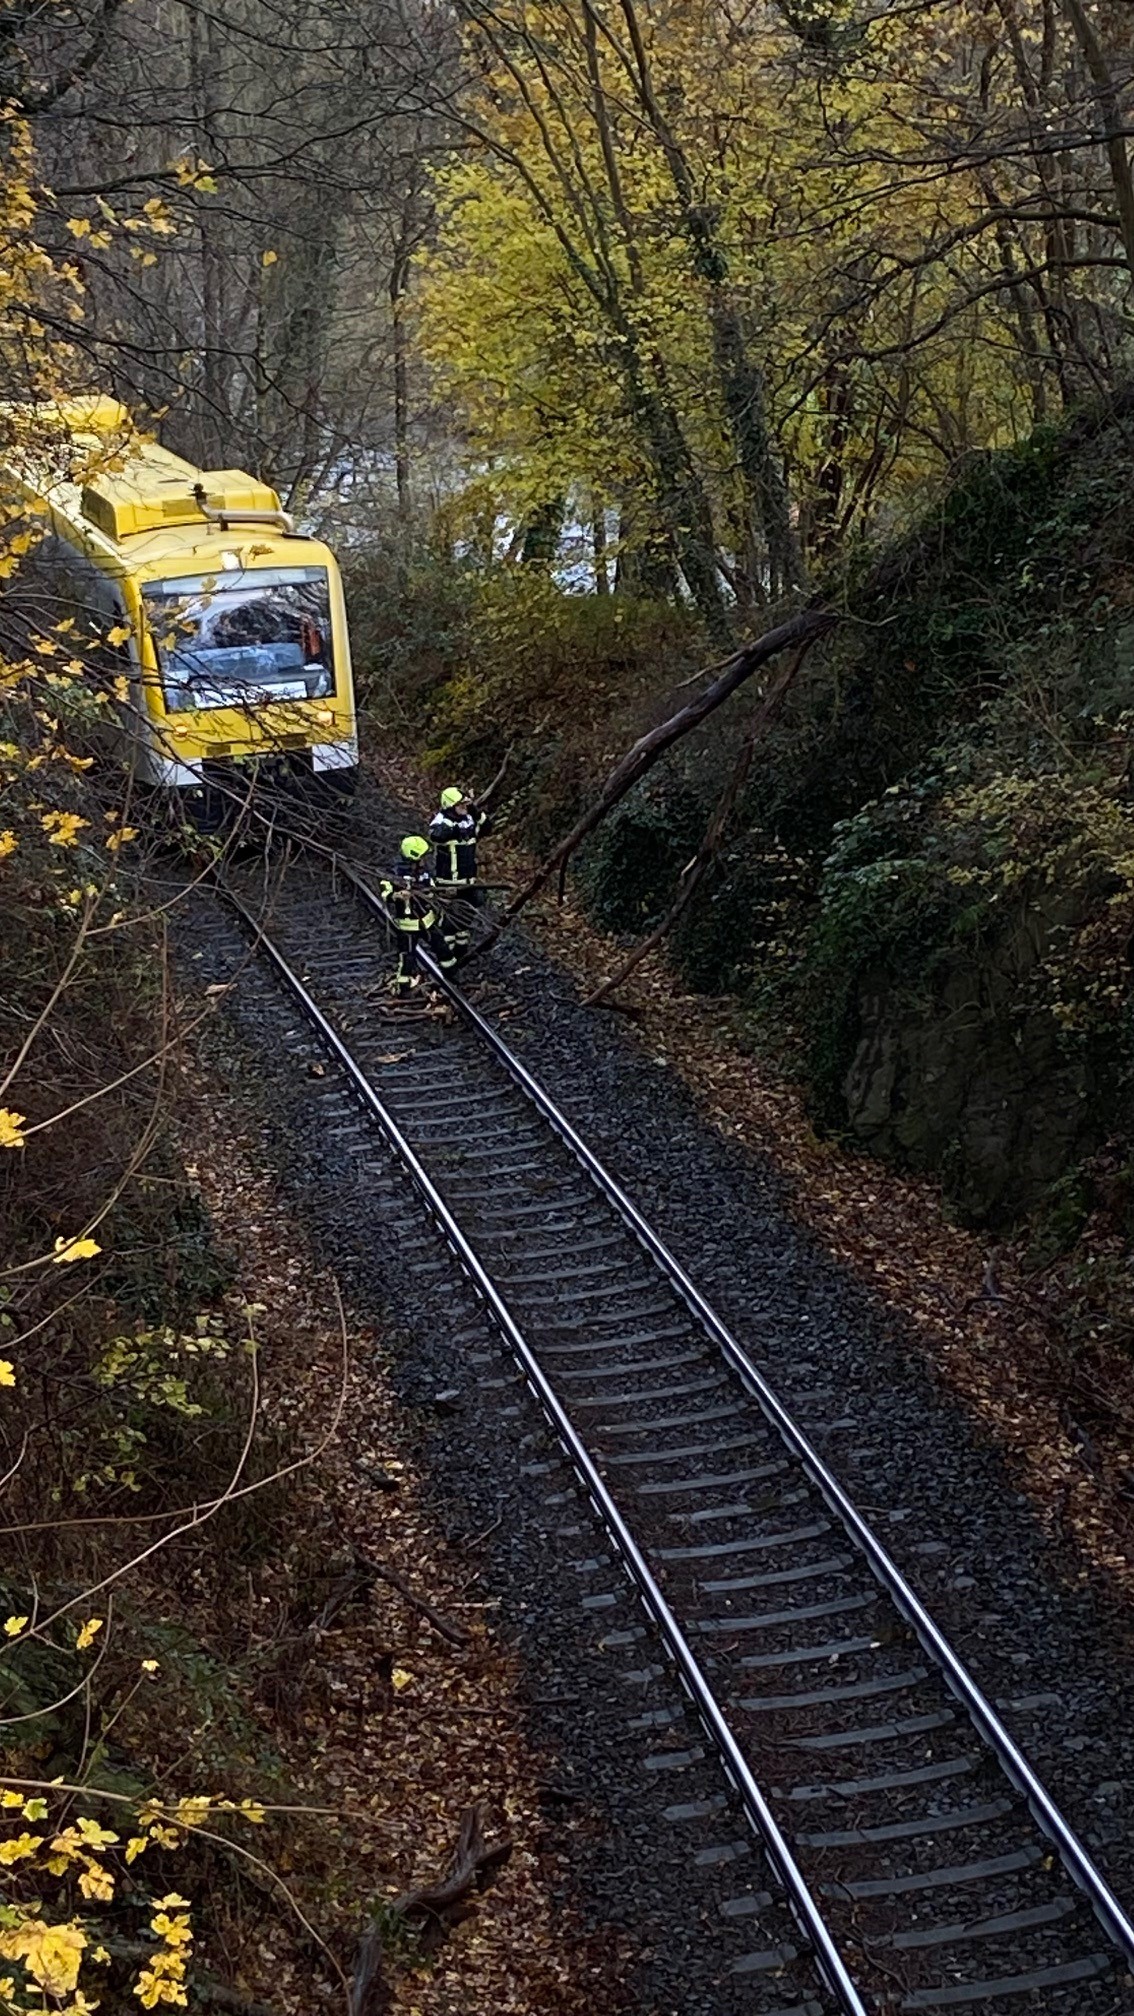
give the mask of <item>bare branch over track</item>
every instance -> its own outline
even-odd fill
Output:
[[[747,727],[732,770],[714,809],[697,852],[682,872],[674,900],[656,928],[632,951],[621,966],[588,995],[585,1006],[597,1005],[616,991],[672,928],[688,906],[721,845],[731,815],[747,779],[757,745],[773,725],[814,639],[810,638],[802,642],[771,683]]]
[[[838,613],[825,607],[808,607],[734,653],[714,669],[716,676],[694,699],[640,737],[613,768],[601,792],[512,901],[499,922],[476,949],[485,950],[495,943],[504,928],[557,873],[561,900],[567,866],[573,854],[607,814],[677,741],[702,723],[765,664],[785,650],[807,648],[839,623]],[[767,697],[770,701],[780,682],[776,682]]]

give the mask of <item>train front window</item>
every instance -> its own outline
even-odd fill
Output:
[[[226,707],[253,707],[331,697],[335,688],[328,574],[326,568],[297,568],[246,572],[151,583],[145,590],[147,619],[154,642],[169,712]]]

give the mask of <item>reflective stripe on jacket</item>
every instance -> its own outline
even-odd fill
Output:
[[[380,892],[388,906],[396,929],[400,932],[415,934],[432,928],[436,921],[436,913],[433,905],[429,877],[424,877],[415,884],[404,878],[394,881],[386,878],[380,885]]]
[[[475,846],[475,824],[471,816],[458,817],[443,810],[437,813],[429,824],[428,836],[434,848],[434,873],[437,880],[448,887],[462,886],[476,876]],[[473,841],[471,869],[467,859],[467,841],[471,837]]]

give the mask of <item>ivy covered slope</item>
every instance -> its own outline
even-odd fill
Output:
[[[1134,783],[1127,758],[1134,701],[1134,495],[1128,400],[975,460],[915,530],[891,548],[864,558],[841,594],[851,619],[806,683],[760,764],[708,899],[687,922],[676,951],[687,979],[741,995],[751,1036],[763,1047],[789,1045],[808,1082],[817,1121],[904,1165],[935,1172],[969,1220],[1001,1226],[1078,1192],[1090,1202],[1090,1157],[1125,1166],[1132,1123],[1129,957],[1134,921]],[[664,906],[674,863],[689,856],[729,758],[722,736],[628,805],[590,860],[590,883],[603,923],[628,931]]]

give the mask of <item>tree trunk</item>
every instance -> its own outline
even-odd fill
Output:
[[[1127,264],[1134,276],[1134,183],[1122,128],[1124,124],[1117,86],[1101,44],[1081,0],[1062,0],[1096,89],[1099,108],[1104,124],[1104,143],[1118,214],[1118,228]]]
[[[399,521],[404,529],[412,515],[412,505],[408,429],[408,350],[405,326],[404,301],[409,275],[409,262],[404,243],[400,240],[395,249],[390,271],[389,290],[392,329],[394,410],[393,417],[397,508]]]
[[[681,211],[681,222],[693,254],[694,270],[706,288],[714,357],[725,413],[751,507],[761,524],[767,549],[770,596],[805,585],[805,567],[791,516],[787,485],[771,439],[764,374],[750,354],[737,301],[730,285],[727,258],[717,235],[715,213],[698,199],[688,160],[658,102],[634,0],[620,0],[635,60],[625,66],[665,159]],[[591,0],[583,0],[589,16]]]
[[[202,343],[201,410],[199,423],[200,455],[205,466],[224,465],[229,431],[224,303],[225,298],[223,224],[220,214],[204,199],[197,210],[201,255]],[[217,160],[219,111],[216,100],[217,58],[214,21],[205,10],[189,9],[190,52],[197,145],[210,166]]]
[[[596,594],[607,596],[611,590],[607,570],[607,546],[605,516],[605,507],[602,501],[592,493],[590,504],[590,517],[595,590]]]
[[[529,514],[524,524],[520,552],[520,564],[524,567],[549,571],[557,558],[566,500],[560,496],[548,500]]]
[[[640,361],[633,354],[627,359],[631,397],[641,429],[651,450],[658,481],[658,505],[673,542],[674,551],[691,598],[703,618],[710,638],[718,645],[728,645],[732,632],[725,607],[717,561],[715,534],[709,500],[692,459],[679,418],[669,398],[662,361],[655,358],[653,377],[660,380],[660,390],[644,383]]]

